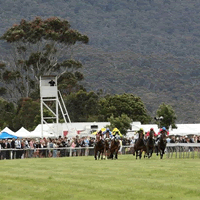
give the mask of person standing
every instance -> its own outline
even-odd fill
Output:
[[[89,152],[89,148],[88,150],[89,144],[89,138],[87,137],[85,137],[85,141],[84,139],[86,149],[85,150],[85,156],[88,156]]]
[[[15,138],[12,138],[11,144],[12,154],[12,158],[13,160],[16,156],[16,151],[14,150],[15,148]]]
[[[18,137],[16,141],[15,141],[16,155],[16,159],[20,159],[21,152],[20,148],[21,150],[21,142],[19,138]]]
[[[1,145],[1,149],[7,149],[6,148],[5,139],[3,139]],[[4,150],[1,152],[1,155],[2,159],[6,159],[6,151]]]
[[[6,147],[8,150],[6,152],[6,159],[10,159],[11,157],[11,150],[10,152],[11,145],[11,141],[10,140],[6,140]]]

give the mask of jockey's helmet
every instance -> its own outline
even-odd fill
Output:
[[[162,127],[162,131],[166,131],[166,128],[164,127]]]
[[[150,131],[154,131],[153,127],[152,129],[151,127]]]
[[[106,130],[106,132],[110,131],[108,127]]]

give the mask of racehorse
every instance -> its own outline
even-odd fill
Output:
[[[148,158],[152,157],[152,154],[154,150],[154,138],[153,140],[154,131],[150,131],[149,133],[149,137],[147,141],[146,147],[147,149],[147,154]]]
[[[107,159],[109,157],[110,153],[110,137],[109,132],[104,133],[107,134],[105,136],[104,147],[104,151],[105,159]]]
[[[136,159],[137,159],[138,155],[141,160],[143,150],[145,152],[144,157],[145,159],[146,153],[146,149],[147,151],[146,146],[143,139],[143,131],[140,131],[139,133],[139,137],[135,144],[133,148],[133,156],[135,156],[135,151],[136,153]]]
[[[112,159],[113,159],[115,153],[115,159],[118,159],[118,152],[120,147],[120,143],[118,138],[114,137],[116,138],[112,139],[111,144],[110,150],[110,154],[109,158]]]
[[[100,137],[102,136],[102,133],[98,133],[96,136],[96,143],[94,149],[94,156],[96,161],[97,159],[97,154],[98,154],[98,158],[99,160],[101,155],[101,159],[103,159],[104,147],[104,143],[101,139]],[[99,152],[99,154],[97,153]]]
[[[160,151],[160,159],[164,158],[163,157],[164,152],[166,147],[167,142],[166,139],[166,132],[162,131],[164,132],[161,132],[160,140],[158,142],[158,149],[157,156]]]

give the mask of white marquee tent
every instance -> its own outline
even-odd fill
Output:
[[[200,124],[177,124],[176,127],[177,125],[177,129],[175,129],[169,130],[170,135],[177,135],[181,136],[192,135],[200,135]]]
[[[15,135],[15,132],[14,132],[7,127],[6,127],[0,132],[5,132],[12,135]]]
[[[78,134],[76,133],[79,132],[79,136],[90,136],[91,129],[89,129],[90,125],[94,124],[93,122],[81,122],[77,123],[71,123],[70,127],[63,123],[57,128],[56,124],[53,124],[43,125],[43,137],[57,137],[58,133],[61,135],[63,134],[63,131],[68,131],[68,133],[67,137],[74,137]],[[180,136],[191,135],[200,135],[200,124],[176,124],[177,128],[178,129],[173,129],[169,128],[169,131],[170,135]],[[14,132],[7,127],[2,130],[1,132],[8,132],[6,133],[19,137],[27,138],[25,137],[33,138],[37,138],[35,137],[41,138],[42,136],[41,129],[41,125],[39,124],[35,129],[34,131],[30,132],[23,127],[22,127],[16,132]],[[149,131],[152,127],[157,134],[160,130],[156,124],[142,124],[139,122],[134,122],[130,125],[132,126],[131,130],[128,130],[127,136],[131,138],[138,129],[143,128],[145,132]],[[95,125],[98,125],[98,130],[110,124],[107,123],[109,122],[96,122],[95,121]]]
[[[30,138],[38,138],[47,137],[45,138],[52,137],[56,137],[55,133],[57,132],[57,128],[55,124],[44,124],[43,127],[43,135],[42,132],[42,128],[40,124],[35,128],[35,130],[30,132]]]
[[[18,137],[29,138],[30,136],[30,132],[23,127],[21,127],[18,131],[13,134]]]
[[[181,136],[192,135],[200,135],[200,124],[176,124],[177,128],[175,129],[173,129],[169,128],[169,135]],[[142,124],[139,122],[133,122],[132,125],[132,131],[129,131],[128,134],[129,137],[134,135],[133,134],[134,130],[135,132],[141,128],[143,128],[145,132],[149,131],[152,127],[157,134],[159,132],[159,128],[158,128],[157,124]]]

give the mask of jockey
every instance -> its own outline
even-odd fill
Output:
[[[144,128],[140,128],[136,133],[135,138],[135,143],[136,143],[139,137],[139,133],[142,132],[143,132],[143,138],[141,139],[144,139],[144,135],[145,133],[143,129]]]
[[[154,130],[155,129],[151,128],[150,131],[147,132],[146,136],[149,137],[151,131],[152,133],[153,131],[153,136],[156,137],[157,137],[157,135]]]
[[[160,139],[161,133],[165,132],[167,136],[169,135],[169,131],[166,131],[168,130],[164,127],[162,127],[159,131],[157,136],[158,136],[156,140],[156,142]]]
[[[105,131],[103,136],[104,140],[108,140],[113,139],[113,135],[112,135],[110,130],[109,129],[108,127],[106,130],[107,131]]]

